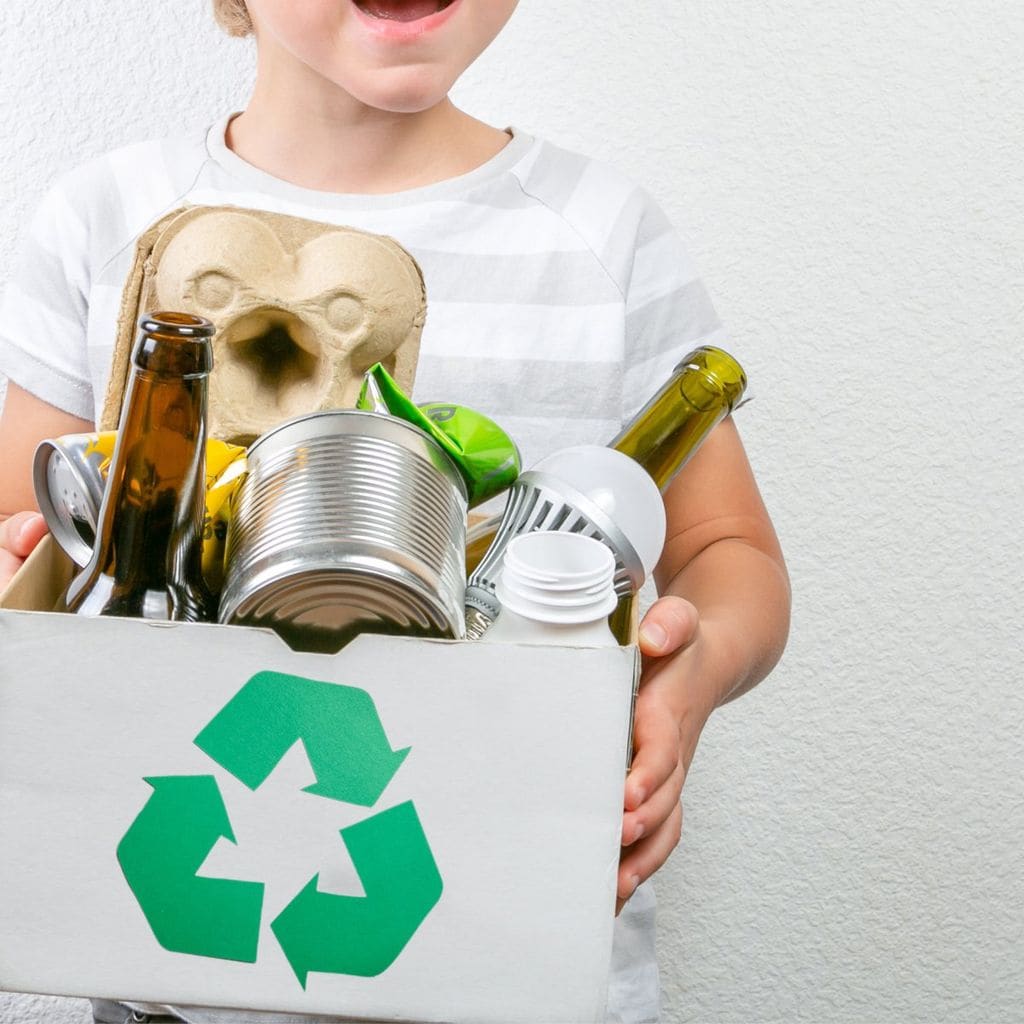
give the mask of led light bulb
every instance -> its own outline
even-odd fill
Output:
[[[501,609],[495,591],[505,549],[511,537],[534,531],[556,531],[578,533],[602,540],[616,557],[615,592],[624,597],[639,589],[656,564],[665,540],[665,510],[659,489],[644,469],[628,456],[605,446],[585,445],[565,449],[543,459],[533,469],[521,475],[510,492],[506,510],[492,544],[469,579],[466,592],[467,637],[481,637]]]
[[[595,445],[580,445],[560,450],[544,458],[533,467],[533,471],[555,478],[571,486],[600,508],[621,531],[637,553],[643,567],[645,578],[649,577],[660,556],[664,543],[666,527],[665,507],[660,492],[648,473],[636,461],[611,448]]]

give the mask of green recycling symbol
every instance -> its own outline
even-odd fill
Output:
[[[197,876],[197,871],[220,837],[236,841],[223,799],[212,774],[146,777],[153,792],[117,847],[117,857],[126,879],[159,944],[170,951],[252,963],[256,961],[264,892],[264,883]],[[441,896],[443,883],[412,801],[406,801],[339,831],[363,885],[364,897],[319,892],[316,873],[270,924],[273,932],[303,989],[310,972],[374,976],[391,966]],[[372,808],[410,750],[392,751],[371,696],[362,689],[273,672],[261,672],[252,677],[195,738],[195,743],[211,759],[253,791],[260,786],[295,742],[302,740],[317,780],[304,791],[326,798]]]

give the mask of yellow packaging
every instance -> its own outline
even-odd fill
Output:
[[[225,545],[230,512],[230,499],[244,477],[246,469],[246,448],[215,439],[208,439],[206,448],[205,505],[202,558],[204,577],[214,593],[219,593],[223,582]],[[117,431],[104,431],[91,435],[86,452],[87,456],[98,455],[103,459],[99,466],[100,473],[106,480],[117,437]]]

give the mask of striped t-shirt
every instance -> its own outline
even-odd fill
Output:
[[[6,293],[0,318],[0,372],[54,406],[87,419],[98,418],[104,397],[122,294],[138,236],[163,215],[185,205],[230,205],[279,212],[392,236],[414,256],[425,274],[427,310],[414,393],[417,400],[466,404],[492,417],[517,440],[527,466],[556,446],[609,440],[686,351],[720,331],[714,309],[676,232],[646,194],[609,167],[517,132],[499,154],[472,172],[441,183],[390,195],[341,195],[301,188],[272,177],[240,159],[224,143],[225,119],[193,137],[134,144],[102,156],[62,177],[41,203]]]
[[[186,205],[229,205],[287,214],[391,236],[414,256],[424,273],[428,306],[413,397],[472,406],[504,427],[519,444],[525,467],[562,446],[607,442],[654,391],[684,354],[700,343],[718,341],[721,329],[710,300],[678,235],[646,193],[605,165],[516,131],[498,155],[468,174],[430,186],[387,195],[343,195],[305,189],[275,178],[240,159],[225,145],[226,118],[195,136],[140,143],[107,154],[62,177],[42,201],[0,311],[0,372],[52,405],[89,420],[98,419],[105,395],[122,295],[139,235],[162,216]],[[641,887],[617,922],[608,1020],[648,1021],[657,1019],[657,977],[653,941],[653,907],[648,886]],[[216,1020],[216,1012],[192,1011],[192,1020]]]

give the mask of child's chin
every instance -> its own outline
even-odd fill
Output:
[[[370,107],[395,113],[419,113],[432,108],[445,99],[455,79],[455,75],[448,76],[440,69],[421,66],[386,69],[375,73],[370,81],[359,83],[350,90],[356,99]]]

